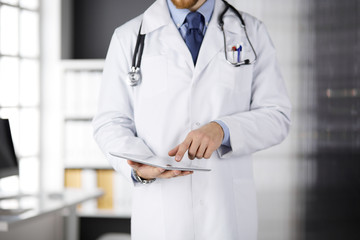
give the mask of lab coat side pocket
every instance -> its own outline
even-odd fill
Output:
[[[155,96],[166,91],[167,87],[167,81],[168,71],[167,60],[164,55],[160,55],[156,56],[151,56],[143,57],[141,65],[141,69],[142,81],[139,87],[139,92],[143,98],[150,98]]]
[[[164,219],[163,203],[162,192],[161,184],[157,181],[150,184],[138,184],[133,188],[132,205],[131,228],[132,239],[154,239],[165,240]],[[158,231],[154,231],[155,228]]]
[[[257,240],[257,206],[255,185],[253,180],[241,179],[235,179],[233,182],[233,186],[235,206],[237,222],[238,235],[238,239]]]

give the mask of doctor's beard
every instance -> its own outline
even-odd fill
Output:
[[[173,4],[174,4],[176,8],[181,9],[188,9],[193,7],[199,0],[171,0]]]

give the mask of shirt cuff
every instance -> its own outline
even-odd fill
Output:
[[[138,183],[139,181],[135,178],[134,173],[134,169],[131,169],[131,177],[134,183]]]
[[[218,120],[213,121],[217,123],[222,127],[224,133],[223,142],[222,140],[222,145],[227,147],[231,147],[230,144],[230,136],[229,129],[225,123],[223,121],[219,120]]]

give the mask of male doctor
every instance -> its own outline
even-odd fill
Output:
[[[256,63],[235,67],[225,60],[225,51],[230,62],[238,61],[236,49],[242,46],[242,58],[252,61],[255,57],[239,19],[233,11],[228,10],[223,17],[226,37],[225,47],[223,33],[218,23],[219,16],[226,6],[222,0],[158,0],[141,15],[117,28],[112,38],[106,59],[100,93],[99,110],[93,121],[95,139],[116,171],[120,171],[134,184],[132,218],[132,239],[147,240],[252,240],[257,238],[257,220],[256,201],[251,154],[280,143],[288,134],[290,122],[290,104],[279,68],[274,47],[263,23],[248,14],[242,13],[250,40],[257,54]],[[197,158],[197,165],[213,169],[209,172],[166,171],[111,156],[109,152],[132,153],[142,155],[172,156],[178,161]],[[141,64],[141,82],[136,86],[129,86],[128,78],[140,25],[142,34],[146,34]]]

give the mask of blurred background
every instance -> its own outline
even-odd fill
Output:
[[[131,211],[131,185],[120,175],[113,172],[93,141],[91,122],[96,110],[98,92],[104,60],[111,36],[115,28],[141,13],[155,1],[149,0],[0,0],[0,117],[9,119],[16,152],[19,163],[19,175],[0,178],[0,193],[15,193],[36,194],[40,192],[62,192],[65,188],[102,189],[106,192],[100,199],[87,201],[77,208],[79,227],[77,235],[80,239],[95,239],[109,232],[129,232]],[[257,17],[265,23],[276,47],[281,68],[293,106],[291,131],[289,137],[280,145],[254,155],[254,172],[256,179],[259,213],[259,240],[305,240],[360,239],[360,32],[360,0],[271,0],[228,0],[236,7]],[[0,207],[15,206],[10,200],[0,200]]]

